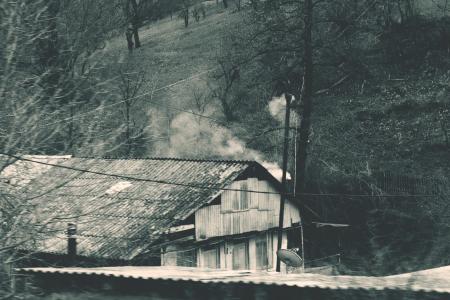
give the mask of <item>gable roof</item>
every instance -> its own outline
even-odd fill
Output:
[[[44,166],[43,170],[35,166],[34,170],[39,169],[38,176],[27,183],[25,193],[34,197],[32,201],[35,206],[33,216],[41,223],[48,223],[45,230],[27,250],[58,254],[67,254],[67,241],[66,236],[67,224],[72,222],[77,224],[77,254],[82,256],[129,260],[140,254],[160,236],[167,229],[178,224],[204,205],[215,199],[223,189],[252,167],[263,176],[271,176],[262,166],[252,161],[229,161],[195,160],[166,158],[146,159],[103,159],[62,157],[44,165],[28,161],[29,164]],[[53,166],[57,160],[57,166]]]

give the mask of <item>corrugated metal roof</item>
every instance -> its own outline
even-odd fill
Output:
[[[34,218],[43,223],[49,223],[45,232],[36,238],[37,242],[27,246],[30,250],[49,253],[67,253],[66,224],[73,221],[78,226],[77,249],[79,255],[93,257],[129,260],[142,252],[163,232],[186,218],[203,205],[214,199],[221,192],[218,188],[226,187],[249,167],[258,163],[247,161],[219,161],[171,159],[112,159],[68,158],[57,159],[58,164],[70,169],[47,166],[27,185],[27,192],[32,195],[39,195],[34,201],[35,209],[32,213]],[[154,180],[204,186],[205,188],[192,187],[125,179],[75,170],[69,168],[88,170],[92,172],[112,174],[148,180]],[[160,253],[154,253],[156,258]]]
[[[14,158],[8,157],[4,155],[0,155],[0,181],[4,182],[8,182],[9,187],[21,188],[28,184],[33,178],[35,178],[49,169],[50,167],[42,164],[30,163],[30,162],[18,160]],[[24,158],[39,162],[45,163],[56,164],[67,159],[71,159],[70,155],[53,156],[37,155],[23,155]]]
[[[450,266],[445,267],[398,275],[380,277],[360,276],[332,276],[306,273],[300,274],[283,274],[272,272],[244,271],[235,271],[178,267],[113,267],[91,268],[33,268],[19,269],[20,272],[33,274],[46,273],[61,274],[92,275],[133,279],[156,280],[189,281],[208,283],[236,283],[285,286],[304,288],[337,289],[392,290],[419,291],[427,292],[450,293]]]

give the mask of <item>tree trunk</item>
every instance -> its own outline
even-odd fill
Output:
[[[74,111],[75,109],[73,105],[71,103],[69,106],[69,117],[68,136],[69,141],[68,144],[67,148],[71,153],[75,152],[73,150],[75,142],[74,131],[75,124],[74,123],[74,116],[75,112]]]
[[[302,108],[299,106],[297,107],[298,113],[301,117],[301,121],[299,131],[299,137],[297,149],[296,176],[296,182],[297,186],[296,191],[304,192],[306,176],[307,149],[311,126],[311,117],[313,106],[313,56],[312,39],[313,5],[312,0],[304,0],[304,21],[305,25],[304,34],[304,70],[302,91],[301,92]]]
[[[184,14],[184,21],[185,27],[188,27],[189,23],[189,8],[186,8]]]
[[[127,101],[125,102],[126,110],[126,153],[127,157],[129,157],[131,152],[131,135],[130,116],[130,106],[131,104]]]
[[[138,28],[137,26],[133,24],[133,33],[135,44],[135,48],[137,48],[141,47],[140,39],[139,37]]]
[[[60,7],[58,0],[48,0],[45,2],[46,8],[46,14],[45,18],[47,35],[43,38],[38,40],[39,61],[42,67],[46,69],[45,75],[43,77],[44,91],[49,98],[55,96],[56,91],[58,88],[58,84],[61,76],[61,72],[58,67],[59,61],[58,37],[57,24],[57,19]]]
[[[228,8],[228,0],[223,0],[223,4],[225,9]]]
[[[133,11],[132,22],[133,29],[133,33],[135,44],[135,48],[139,48],[141,45],[138,31],[139,29],[140,23],[138,11],[138,6],[136,0],[130,0],[132,7]]]

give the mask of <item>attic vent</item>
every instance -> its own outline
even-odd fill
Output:
[[[105,193],[105,194],[112,195],[118,193],[131,186],[132,186],[132,183],[128,181],[121,181],[111,186]]]

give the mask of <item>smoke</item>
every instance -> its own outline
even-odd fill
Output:
[[[284,94],[283,94],[279,97],[273,97],[271,101],[269,102],[268,106],[270,114],[277,120],[282,123],[284,123],[286,106],[286,102]]]
[[[268,105],[269,111],[273,118],[280,122],[282,124],[284,124],[285,120],[286,107],[286,103],[285,94],[280,95],[282,96],[272,98]],[[297,117],[295,110],[291,109],[291,116],[290,121],[292,125]],[[295,97],[293,96],[292,95],[291,103],[295,102]]]
[[[162,132],[167,131],[167,140],[158,142],[154,146],[157,156],[172,157],[203,158],[243,160],[255,160],[265,167],[274,177],[281,181],[282,171],[277,163],[266,161],[261,153],[246,146],[245,142],[236,137],[229,128],[220,125],[215,122],[194,115],[189,113],[184,112],[177,115],[170,121],[170,126],[167,122],[165,128],[159,124],[158,132]],[[151,119],[155,120],[155,116],[161,116],[161,112],[156,111],[152,111]],[[203,115],[215,115],[215,111],[209,110]],[[287,178],[290,179],[289,173]]]
[[[268,107],[270,113],[274,119],[275,119],[283,125],[285,124],[286,110],[286,101],[285,94],[280,95],[282,96],[277,97],[273,97],[271,101],[269,102]],[[269,162],[265,167],[268,169],[274,167],[272,172],[275,173],[281,178],[282,174],[282,170],[277,165],[273,166]],[[290,119],[290,124],[295,124],[295,122],[299,120],[298,116],[294,110],[291,110]],[[295,97],[292,95],[291,103],[295,101]],[[289,172],[287,175],[287,179],[291,179]]]
[[[274,177],[279,181],[281,182],[282,178],[282,174],[283,172],[282,170],[277,163],[265,161],[259,161],[259,163],[267,169],[271,174]],[[292,179],[291,176],[289,172],[287,172],[286,177],[288,180]]]

